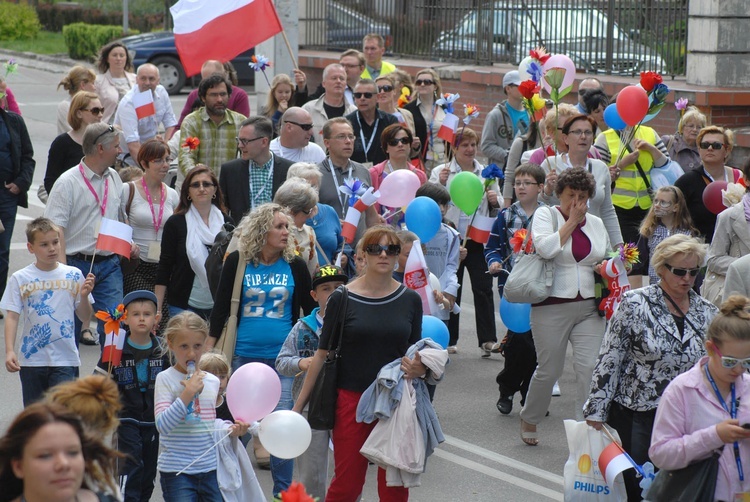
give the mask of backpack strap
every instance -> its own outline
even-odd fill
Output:
[[[126,215],[129,221],[130,214],[130,211],[134,197],[134,193],[136,189],[135,184],[135,183],[131,181],[126,184],[129,186],[129,192],[128,199],[126,205]]]

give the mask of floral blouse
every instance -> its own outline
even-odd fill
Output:
[[[609,324],[592,377],[590,394],[583,411],[587,420],[606,422],[612,400],[633,411],[647,411],[655,409],[665,388],[675,377],[691,368],[705,353],[704,336],[712,319],[718,312],[718,308],[690,290],[690,304],[684,325],[684,335],[681,336],[674,319],[667,307],[667,300],[658,284],[627,292]]]

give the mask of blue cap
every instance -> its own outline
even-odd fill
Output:
[[[125,296],[123,300],[123,304],[127,307],[132,301],[139,300],[147,300],[151,301],[156,305],[158,305],[157,298],[155,294],[151,291],[145,290],[137,290],[129,293]]]

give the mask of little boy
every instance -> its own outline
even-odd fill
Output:
[[[35,257],[35,262],[11,275],[0,303],[0,308],[7,310],[5,321],[5,335],[6,369],[10,372],[20,372],[24,407],[40,399],[46,390],[63,381],[73,380],[78,377],[80,360],[75,340],[74,314],[85,323],[89,320],[93,310],[88,297],[94,286],[95,276],[91,274],[84,278],[79,270],[58,262],[61,250],[59,227],[46,218],[37,218],[29,223],[26,228],[27,248]],[[19,358],[14,350],[19,321],[23,313],[24,326]]]
[[[535,164],[525,163],[517,167],[515,174],[514,190],[517,201],[497,215],[484,252],[490,274],[496,275],[505,270],[506,274],[498,280],[498,287],[501,299],[507,274],[512,268],[515,256],[510,241],[515,232],[523,228],[530,232],[534,213],[542,204],[538,199],[545,181],[545,174],[542,168]],[[531,331],[517,333],[509,330],[501,344],[505,362],[504,368],[496,378],[501,394],[496,406],[502,414],[509,414],[512,409],[514,393],[521,391],[521,406],[524,404],[530,381],[536,367],[536,354]]]
[[[154,490],[159,446],[159,438],[154,419],[154,389],[157,375],[170,365],[168,356],[153,333],[160,318],[157,308],[157,299],[153,291],[137,290],[126,295],[123,300],[127,313],[125,323],[129,329],[123,348],[120,364],[114,366],[100,360],[95,371],[105,374],[111,374],[118,386],[123,406],[120,416],[120,424],[117,431],[118,440],[117,449],[126,455],[119,471],[119,482],[125,502],[148,500]]]
[[[306,372],[309,368],[318,345],[327,302],[329,297],[339,286],[348,282],[348,277],[340,267],[326,265],[317,270],[313,276],[311,296],[320,305],[306,317],[300,318],[289,334],[276,360],[276,369],[282,375],[295,377],[292,391],[295,401],[302,387]],[[307,488],[307,492],[313,497],[324,500],[328,478],[328,459],[329,431],[313,430],[310,446],[301,456],[296,459],[299,468],[300,482]]]

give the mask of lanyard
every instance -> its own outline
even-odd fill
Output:
[[[329,157],[327,161],[329,165],[332,175],[333,182],[335,187],[335,191],[338,197],[342,207],[341,212],[341,217],[345,218],[348,206],[348,194],[343,193],[339,190],[340,184],[336,172],[336,168],[333,164]],[[350,179],[352,176],[352,165],[350,160],[347,160],[348,170],[348,178]]]
[[[722,396],[717,386],[708,369],[707,363],[704,367],[706,375],[722,407],[730,414],[730,418],[736,419],[737,415],[737,402],[735,392],[735,386],[733,382],[730,386],[731,394],[731,412]],[[741,460],[739,446],[738,442],[736,440],[733,445],[734,454],[737,466],[740,481],[744,481],[744,473]]]
[[[379,115],[374,124],[372,132],[369,140],[366,144],[365,140],[362,126],[360,118],[360,113],[357,113],[356,115],[360,131],[359,131],[362,144],[364,148],[365,158],[366,158],[377,132],[377,130],[379,123]]]
[[[253,189],[252,174],[253,173],[249,172],[249,192],[251,201],[251,209],[255,209],[256,202],[258,199],[264,192],[270,180],[272,179],[274,167],[272,162],[269,172],[268,176],[265,182],[258,192],[254,197],[253,194]],[[249,165],[249,169],[251,170],[253,161],[250,161]]]
[[[97,205],[100,206],[101,215],[104,217],[108,200],[108,194],[109,182],[108,178],[104,178],[104,191],[103,200],[100,204],[100,200],[96,191],[86,176],[84,170],[83,165],[81,162],[79,165],[79,170],[82,176],[84,181],[88,188],[95,198]]]
[[[152,214],[152,220],[155,232],[155,238],[158,238],[158,232],[162,222],[165,202],[165,194],[164,187],[163,183],[160,183],[160,200],[158,221],[154,210],[152,198],[146,183],[142,177],[141,179],[141,183],[145,193],[148,204]]]

